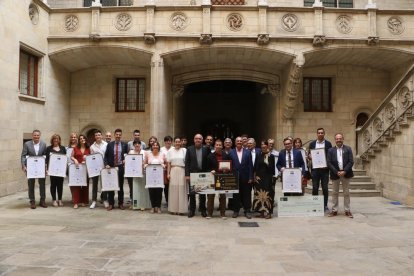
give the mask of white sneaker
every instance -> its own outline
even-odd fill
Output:
[[[109,203],[106,199],[104,202],[105,209],[106,208],[110,207],[109,206]]]
[[[96,201],[93,201],[91,205],[90,204],[90,209],[94,209],[96,206]]]

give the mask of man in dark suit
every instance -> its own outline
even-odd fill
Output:
[[[107,169],[108,168],[114,167],[118,168],[118,181],[119,185],[118,198],[118,204],[120,209],[124,210],[125,208],[123,204],[124,200],[124,191],[123,187],[124,181],[124,157],[128,152],[128,145],[121,141],[122,133],[122,129],[116,129],[114,133],[115,139],[114,141],[108,143],[105,153],[104,158],[104,163]],[[114,199],[115,195],[115,191],[108,191],[108,201],[109,205],[107,208],[108,212],[113,209],[115,201]]]
[[[21,157],[21,161],[22,169],[26,174],[27,168],[26,169],[27,162],[27,157],[32,156],[42,156],[46,154],[46,143],[40,140],[41,132],[38,130],[34,130],[32,133],[32,140],[25,142],[22,150]],[[36,209],[35,198],[35,179],[28,179],[28,194],[30,202],[30,209]],[[40,201],[39,206],[44,208],[48,208],[45,202],[46,195],[45,190],[45,178],[38,178],[40,197]]]
[[[252,159],[253,168],[255,165],[255,161],[258,156],[260,156],[261,152],[261,149],[256,147],[256,142],[254,138],[248,138],[247,143],[247,149],[249,149],[251,153]]]
[[[283,142],[284,144],[285,149],[281,150],[279,153],[278,162],[277,160],[276,166],[279,172],[283,173],[284,169],[287,168],[301,168],[302,170],[302,176],[304,175],[305,171],[305,166],[303,158],[301,152],[295,149],[293,149],[293,144],[292,139],[288,138],[285,138]],[[287,196],[300,195],[303,193],[286,193],[283,195]],[[282,177],[282,181],[283,183],[283,179]]]
[[[235,141],[236,147],[231,150],[229,155],[232,161],[233,170],[238,174],[239,182],[239,193],[233,195],[233,219],[238,217],[241,206],[243,206],[244,212],[246,218],[251,219],[251,215],[249,213],[251,209],[251,194],[253,179],[253,167],[251,154],[249,150],[243,148],[243,142],[242,137],[237,137]]]
[[[319,195],[319,186],[323,187],[322,188],[324,199],[324,208],[325,212],[329,212],[328,205],[329,189],[328,191],[329,175],[329,171],[328,167],[324,168],[316,168],[311,170],[312,180],[312,184],[313,188],[312,191],[312,195]],[[325,130],[322,128],[317,128],[317,140],[312,141],[309,146],[309,150],[324,148],[325,152],[325,156],[327,156],[328,149],[332,148],[332,144],[327,140],[325,140]],[[309,153],[308,158],[312,159]]]
[[[342,184],[344,199],[344,203],[345,215],[350,218],[354,218],[350,210],[350,200],[349,185],[350,179],[354,176],[352,168],[354,163],[352,150],[350,147],[343,144],[344,138],[343,133],[337,133],[335,136],[335,141],[336,147],[329,149],[327,157],[327,164],[330,171],[330,176],[332,180],[333,184],[333,188],[332,201],[333,205],[332,210],[329,216],[336,216],[338,212],[338,203],[339,187],[340,183]]]
[[[187,150],[185,160],[185,176],[187,181],[190,182],[190,173],[195,173],[208,172],[208,164],[207,157],[210,153],[210,149],[202,145],[203,139],[202,134],[196,134],[194,137],[194,145],[188,147]],[[195,193],[190,192],[190,206],[188,216],[190,218],[194,216],[196,207],[196,197]],[[206,196],[201,194],[199,196],[199,209],[203,217],[207,217],[206,206]]]

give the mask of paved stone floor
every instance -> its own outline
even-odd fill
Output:
[[[355,218],[350,219],[342,215],[337,217],[297,218],[274,218],[270,220],[252,219],[261,226],[257,228],[240,228],[237,222],[248,220],[244,218],[222,220],[218,217],[208,220],[197,216],[191,219],[184,216],[175,216],[168,214],[151,214],[147,212],[118,209],[108,212],[101,206],[93,211],[88,208],[72,209],[69,200],[69,190],[65,189],[65,207],[53,208],[29,210],[26,192],[0,198],[0,275],[158,275],[162,276],[173,275],[203,276],[230,275],[414,275],[414,208],[395,205],[385,198],[352,198],[351,203]]]

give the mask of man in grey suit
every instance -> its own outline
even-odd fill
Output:
[[[350,200],[349,185],[350,179],[354,176],[352,168],[354,163],[353,158],[352,150],[350,147],[343,144],[344,138],[343,133],[337,133],[335,136],[335,140],[336,146],[329,149],[327,157],[327,164],[330,171],[330,176],[332,180],[333,184],[333,191],[332,198],[333,206],[329,216],[336,216],[338,213],[338,203],[339,187],[340,183],[342,184],[344,199],[344,203],[345,215],[350,218],[354,218],[350,210]]]
[[[23,149],[21,155],[21,161],[22,169],[26,174],[26,158],[29,156],[42,156],[46,154],[46,143],[40,140],[41,132],[38,130],[34,130],[32,133],[32,140],[28,141],[24,144]],[[28,179],[28,194],[30,202],[30,209],[36,209],[35,198],[35,179]],[[46,195],[45,190],[45,178],[39,178],[38,181],[39,182],[40,200],[39,206],[44,208],[48,208],[45,202]]]

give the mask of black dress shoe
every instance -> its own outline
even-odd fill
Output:
[[[36,209],[36,205],[34,201],[32,202],[30,202],[30,208],[32,209]]]
[[[207,215],[206,211],[202,211],[201,213],[202,217],[205,217],[203,218],[207,217]]]
[[[233,212],[232,218],[237,218],[239,216],[239,212]]]
[[[45,201],[40,201],[39,206],[45,208],[47,208],[47,204],[46,206]]]
[[[194,211],[189,211],[188,214],[188,218],[190,218],[194,217]]]
[[[252,217],[249,212],[246,212],[244,213],[246,218],[249,219],[253,218]]]

